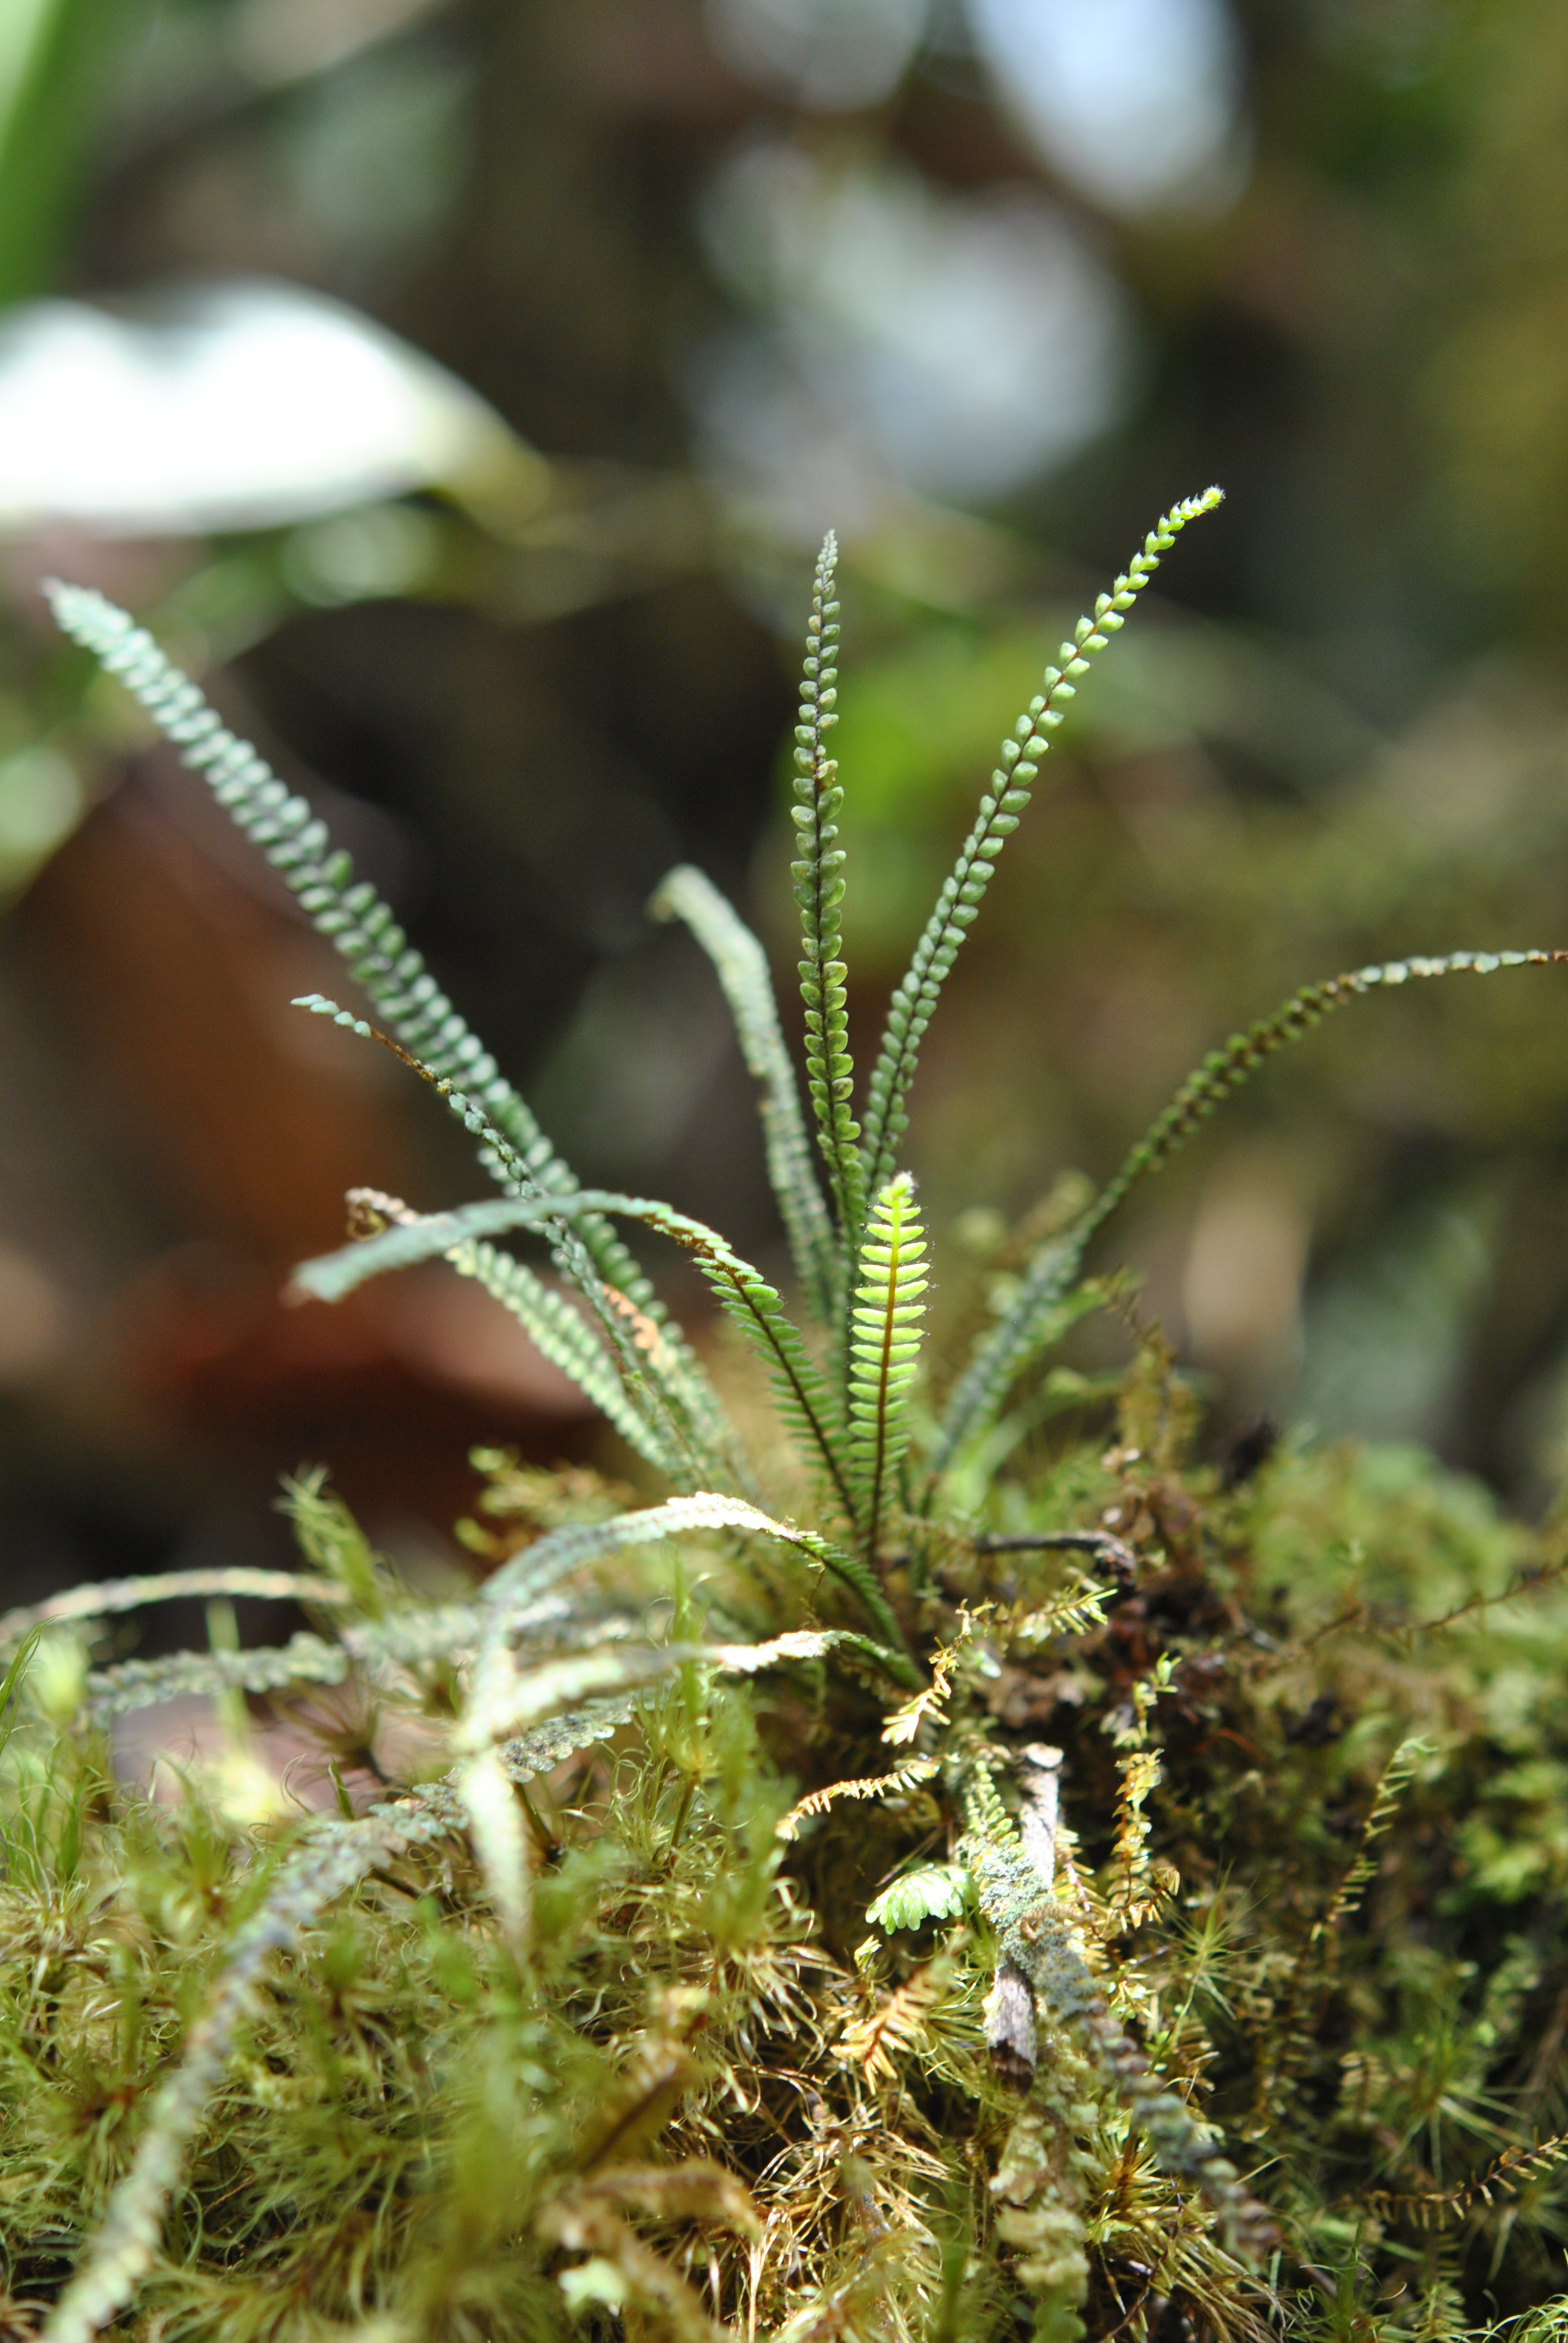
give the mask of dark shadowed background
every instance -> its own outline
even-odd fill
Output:
[[[405,1558],[439,1557],[477,1439],[548,1458],[604,1453],[572,1394],[468,1284],[419,1272],[337,1311],[278,1304],[289,1264],[340,1237],[345,1187],[368,1182],[430,1207],[479,1185],[438,1109],[391,1061],[287,1007],[335,981],[331,958],[117,694],[54,639],[35,585],[50,570],[97,584],[135,608],[335,824],[584,1176],[669,1196],[770,1262],[778,1250],[743,1073],[699,954],[641,908],[672,860],[700,860],[791,964],[779,781],[812,553],[829,522],[844,540],[847,933],[862,1055],[996,750],[1062,630],[1174,498],[1220,479],[1230,501],[1186,539],[1080,700],[933,1029],[910,1142],[940,1242],[980,1252],[1068,1166],[1103,1175],[1200,1054],[1308,979],[1390,956],[1568,939],[1568,15],[1543,0],[9,0],[0,20],[0,1603],[137,1564],[261,1559],[282,1535],[267,1507],[278,1471],[319,1459]],[[1547,1501],[1568,1435],[1568,975],[1526,971],[1379,997],[1283,1059],[1130,1210],[1109,1248],[1214,1396],[1214,1437],[1259,1412],[1437,1446],[1532,1507]]]

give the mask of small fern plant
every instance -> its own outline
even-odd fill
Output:
[[[764,1150],[794,1272],[789,1299],[714,1230],[663,1202],[580,1184],[347,854],[132,620],[92,590],[50,586],[57,622],[134,695],[339,952],[364,1010],[313,994],[298,1005],[394,1051],[473,1136],[492,1198],[435,1212],[367,1188],[349,1197],[350,1242],[297,1271],[297,1293],[329,1302],[397,1267],[437,1258],[480,1284],[591,1401],[655,1479],[651,1503],[515,1494],[511,1538],[474,1534],[498,1564],[469,1601],[423,1605],[377,1562],[317,1477],[292,1491],[307,1570],[189,1572],[87,1589],[0,1624],[14,1657],[5,1694],[50,1705],[37,1641],[176,1594],[291,1595],[313,1623],[278,1651],[229,1649],[89,1668],[63,1704],[82,1831],[142,1832],[90,1755],[114,1719],[181,1692],[360,1701],[436,1721],[440,1765],[359,1808],[337,1775],[338,1811],[231,1853],[204,2000],[131,2053],[134,2127],[113,2129],[71,2206],[40,2162],[9,2248],[36,2277],[50,2343],[87,2343],[145,2293],[188,2332],[273,2332],[289,2284],[313,2317],[384,2319],[387,2336],[550,2334],[586,2319],[705,2339],[739,2321],[782,2338],[989,2334],[1020,2292],[1043,2343],[1096,2331],[1145,2334],[1171,2298],[1192,2331],[1255,2335],[1285,2232],[1196,2110],[1202,2056],[1168,2026],[1162,2072],[1147,1996],[1111,1948],[1160,1909],[1169,1867],[1148,1852],[1154,1710],[1174,1678],[1151,1655],[1106,1725],[1122,1751],[1106,1882],[1087,1885],[1058,1806],[1061,1753],[1022,1743],[990,1690],[1012,1654],[1089,1646],[1145,1560],[1099,1523],[992,1533],[992,1484],[1036,1403],[1040,1363],[1096,1296],[1085,1257],[1110,1214],[1266,1059],[1349,1001],[1416,979],[1563,960],[1557,950],[1473,951],[1368,967],[1310,986],[1208,1057],[1099,1193],[1048,1216],[938,1401],[922,1377],[929,1255],[913,1176],[899,1161],[922,1041],[1070,702],[1211,490],[1176,505],[1075,628],[1010,732],[891,1004],[862,1093],[850,1051],[838,827],[836,543],[816,566],[792,764],[803,1091],[760,943],[699,870],[672,870],[651,908],[686,924],[710,959],[759,1091]],[[359,2258],[345,2277],[305,2168],[275,2171],[248,2114],[237,2164],[190,2166],[216,2104],[303,2104],[274,1978],[367,1896],[438,2012],[415,2068],[360,2048],[380,2077],[355,2183]],[[648,1231],[683,1248],[765,1369],[797,1479],[747,1441],[697,1342],[669,1318],[626,1232]],[[919,1819],[898,1874],[872,1902],[832,1885],[866,1807]],[[1005,1598],[976,1563],[1007,1547],[1100,1566]],[[1118,2321],[1095,2294],[1137,2200],[1145,2297]],[[779,1784],[792,1742],[829,1750],[829,1777],[792,1806]],[[884,1990],[879,1937],[936,1928],[938,1943]],[[110,2000],[128,2026],[141,1939],[129,1925]],[[874,1933],[852,1951],[811,1923],[811,1898]],[[271,2312],[236,2308],[247,2256],[272,2274]],[[541,1785],[575,1765],[576,1805],[551,1822]],[[465,2063],[463,2012],[481,2008],[489,2069]],[[317,2239],[304,2276],[288,2258],[296,2230]],[[40,1845],[57,1788],[34,1801]]]

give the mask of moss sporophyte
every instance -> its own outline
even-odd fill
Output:
[[[490,1200],[433,1212],[367,1187],[349,1198],[350,1242],[297,1271],[296,1292],[327,1302],[398,1266],[438,1258],[480,1284],[604,1414],[636,1485],[487,1453],[468,1545],[489,1567],[467,1600],[430,1604],[372,1551],[318,1471],[290,1484],[299,1569],[189,1571],[81,1590],[0,1622],[6,1652],[0,2012],[0,2220],[8,2329],[76,2343],[111,2327],[154,2337],[633,2338],[1131,2338],[1565,2336],[1568,1725],[1568,1548],[1412,1454],[1284,1442],[1229,1475],[1194,1462],[1197,1403],[1152,1333],[1119,1374],[1079,1373],[1053,1356],[1079,1319],[1123,1291],[1090,1256],[1109,1217],[1256,1068],[1338,1008],[1420,979],[1557,963],[1555,949],[1469,951],[1368,967],[1312,985],[1209,1056],[1103,1187],[1065,1187],[982,1272],[945,1262],[942,1293],[902,1145],[921,1042],[1069,702],[1210,492],[1177,505],[1075,628],[1009,735],[859,1085],[849,1045],[833,539],[817,564],[793,759],[802,1087],[762,946],[699,870],[675,870],[653,900],[705,950],[736,1019],[790,1263],[788,1294],[711,1228],[662,1202],[581,1184],[325,828],[122,612],[84,588],[50,588],[58,622],[131,691],[343,957],[364,1012],[314,995],[299,1005],[396,1050],[475,1139]],[[269,1703],[320,1743],[332,1811],[247,1822],[200,1765],[161,1804],[112,1774],[113,1722],[182,1693]],[[115,1659],[103,1623],[171,1595],[290,1595],[310,1622],[283,1647]],[[760,1364],[775,1404],[765,1435],[734,1357],[676,1325],[628,1241],[644,1230],[686,1252]]]

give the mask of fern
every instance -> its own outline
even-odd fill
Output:
[[[910,1434],[910,1401],[918,1370],[927,1277],[925,1242],[910,1176],[901,1172],[879,1193],[860,1250],[849,1346],[849,1451],[854,1475],[855,1512],[868,1560],[876,1564]]]
[[[1568,950],[1531,949],[1460,952],[1368,966],[1301,989],[1270,1017],[1237,1034],[1196,1069],[1072,1230],[1040,1245],[1004,1316],[980,1338],[950,1399],[931,1453],[931,1469],[940,1475],[950,1470],[964,1444],[984,1432],[994,1420],[1019,1374],[1070,1322],[1070,1295],[1090,1243],[1140,1180],[1160,1169],[1223,1102],[1279,1050],[1310,1033],[1327,1014],[1382,988],[1399,987],[1410,980],[1568,963]]]
[[[1223,492],[1212,487],[1201,496],[1184,499],[1163,517],[1122,575],[1096,601],[1092,616],[1081,618],[1058,655],[1061,664],[1046,669],[1043,687],[1002,747],[1001,763],[980,805],[977,820],[940,895],[904,978],[894,992],[869,1088],[862,1143],[868,1190],[874,1195],[894,1173],[898,1146],[908,1123],[906,1103],[923,1037],[970,925],[973,923],[1002,850],[1030,801],[1040,763],[1090,661],[1107,644],[1185,525],[1218,506]]]
[[[817,1534],[772,1519],[739,1497],[703,1493],[598,1523],[572,1525],[553,1533],[498,1572],[486,1586],[487,1648],[494,1655],[545,1592],[591,1561],[631,1546],[658,1542],[696,1532],[730,1528],[778,1539],[832,1572],[856,1594],[888,1646],[878,1654],[899,1681],[920,1681],[909,1660],[901,1631],[877,1583],[855,1558],[846,1554]]]
[[[838,604],[832,598],[838,558],[837,539],[829,531],[817,563],[796,734],[793,821],[799,852],[792,866],[795,897],[801,917],[800,987],[804,1011],[807,1082],[819,1145],[827,1164],[843,1246],[853,1247],[863,1210],[865,1187],[857,1125],[852,1114],[853,1067],[848,1041],[846,970],[840,955],[844,852],[838,847],[835,817],[843,800],[835,761],[827,754],[827,735],[836,724]]]
[[[483,1241],[456,1245],[444,1257],[458,1275],[470,1277],[516,1319],[543,1357],[570,1379],[635,1452],[671,1479],[678,1479],[684,1463],[629,1388],[619,1361],[565,1295],[549,1286],[527,1265]],[[400,1200],[374,1189],[349,1191],[351,1223],[357,1235],[366,1239],[389,1225],[412,1226],[421,1217]]]
[[[968,1876],[962,1866],[955,1864],[925,1865],[903,1875],[880,1894],[867,1909],[866,1920],[888,1933],[919,1928],[931,1919],[955,1918],[961,1915],[969,1894]]]
[[[290,793],[252,746],[229,732],[196,687],[166,657],[148,632],[94,590],[47,579],[43,586],[59,626],[126,687],[188,767],[203,775],[220,805],[281,877],[319,932],[330,940],[403,1048],[443,1079],[459,1082],[504,1136],[531,1184],[571,1190],[578,1184],[522,1100],[437,985],[390,910],[367,881],[355,882],[350,857],[331,850],[327,832],[303,799]],[[610,1228],[591,1222],[580,1232],[601,1276],[648,1309],[659,1308],[643,1272]],[[517,1178],[510,1156],[487,1165],[505,1187]]]
[[[350,1192],[350,1245],[297,1272],[297,1291],[332,1298],[393,1266],[439,1256],[487,1289],[678,1494],[641,1502],[578,1466],[549,1473],[476,1451],[489,1578],[465,1602],[431,1604],[378,1557],[317,1473],[288,1487],[302,1570],[185,1572],[83,1589],[0,1619],[4,1846],[0,2156],[9,2321],[27,2329],[86,2226],[48,2337],[76,2343],[131,2309],[137,2330],[262,2336],[285,2320],[559,2338],[583,2316],[702,2343],[742,2333],[969,2343],[1030,2316],[1041,2343],[1190,2330],[1226,2342],[1339,2323],[1380,2343],[1452,2332],[1486,2274],[1470,2244],[1555,2253],[1545,2192],[1562,2148],[1506,2112],[1557,2083],[1527,2038],[1558,2025],[1547,1949],[1563,1885],[1558,1836],[1518,1820],[1557,1780],[1561,1556],[1422,1488],[1406,1503],[1352,1490],[1353,1459],[1291,1453],[1243,1503],[1182,1461],[1180,1391],[1155,1351],[1121,1383],[1120,1428],[1001,1470],[1044,1403],[1009,1394],[1104,1287],[1082,1282],[1086,1249],[1111,1213],[1258,1064],[1348,1000],[1415,978],[1568,958],[1525,951],[1392,962],[1309,988],[1207,1060],[1100,1194],[1026,1225],[1022,1272],[929,1430],[914,1404],[928,1266],[911,1179],[895,1162],[920,1041],[1064,704],[1174,536],[1213,496],[1178,507],[1078,630],[1013,739],[894,1003],[857,1131],[841,952],[832,540],[819,565],[796,757],[808,1091],[830,1193],[825,1202],[761,948],[699,873],[677,870],[656,900],[709,950],[760,1090],[769,1167],[823,1353],[724,1238],[668,1205],[578,1185],[326,837],[127,619],[59,588],[65,620],[106,653],[338,943],[391,1031],[315,995],[304,1005],[395,1050],[471,1134],[503,1198],[428,1216],[372,1189]],[[95,1726],[177,1693],[284,1695],[329,1759],[437,1774],[357,1818],[316,1819],[279,1855],[213,1773],[162,1815],[106,1777]],[[813,1483],[799,1524],[753,1502],[749,1462],[692,1346],[653,1304],[617,1219],[683,1246],[755,1349]],[[119,1659],[68,1632],[177,1594],[302,1600],[312,1624],[276,1649]],[[1211,2074],[1231,2121],[1247,2108],[1283,2214],[1276,2226],[1199,2116]],[[1359,2289],[1408,2274],[1397,2227],[1432,2234],[1406,2315]],[[1353,1854],[1323,1824],[1326,1786],[1368,1815]],[[568,1292],[499,1248],[508,1231],[539,1239]],[[206,2004],[186,2033],[191,1965],[220,1932]],[[1343,1553],[1364,1542],[1378,1575],[1347,1610]],[[1374,2216],[1347,2270],[1332,2264],[1350,2204]],[[1446,1751],[1412,1817],[1398,1795],[1431,1746]],[[1064,1574],[1053,1550],[1091,1558],[1101,1584]],[[950,1923],[923,1965],[907,1932]],[[1367,1735],[1396,1754],[1369,1789]],[[1521,1914],[1493,1956],[1501,1900]]]
[[[299,1292],[336,1302],[370,1276],[451,1252],[474,1240],[516,1229],[538,1228],[558,1217],[613,1213],[638,1220],[689,1251],[728,1314],[742,1328],[769,1372],[783,1419],[809,1461],[821,1469],[849,1514],[855,1510],[843,1429],[834,1395],[784,1311],[778,1292],[712,1230],[661,1203],[602,1190],[575,1195],[484,1203],[410,1221],[364,1242],[303,1265],[294,1278]]]
[[[782,1034],[767,959],[761,945],[703,872],[685,864],[667,874],[648,906],[658,918],[678,917],[688,925],[712,960],[733,1015],[744,1061],[762,1087],[759,1111],[770,1180],[787,1232],[798,1278],[816,1318],[826,1323],[831,1313],[837,1267],[832,1231],[814,1169],[794,1070]]]
[[[747,1477],[735,1436],[710,1383],[679,1331],[640,1309],[636,1299],[604,1281],[582,1239],[568,1219],[555,1212],[539,1222],[549,1236],[557,1265],[578,1288],[603,1330],[624,1390],[627,1412],[638,1422],[638,1447],[680,1485],[693,1486],[711,1478]],[[384,1046],[436,1090],[457,1121],[482,1142],[482,1152],[505,1173],[513,1194],[539,1199],[544,1193],[483,1107],[392,1038],[321,994],[297,998],[294,1004]],[[569,1346],[560,1320],[541,1312],[540,1323],[562,1358],[581,1362],[581,1351]],[[394,1210],[380,1216],[410,1220],[414,1217],[389,1198]],[[515,1282],[516,1295],[529,1300],[526,1277]],[[643,1321],[653,1333],[639,1342],[634,1329]],[[496,1282],[508,1287],[515,1283],[500,1272]]]
[[[331,1579],[296,1572],[236,1566],[218,1566],[144,1575],[82,1586],[0,1615],[0,1649],[8,1648],[42,1627],[64,1625],[114,1615],[166,1601],[241,1597],[337,1605],[350,1601],[346,1587]]]
[[[321,1910],[377,1865],[425,1840],[440,1835],[446,1825],[417,1795],[352,1824],[325,1822],[281,1868],[256,1914],[236,1933],[216,1990],[187,2039],[180,2063],[154,2098],[129,2171],[113,2193],[106,2217],[86,2247],[48,2323],[49,2343],[85,2343],[131,2301],[138,2283],[154,2258],[168,2199],[177,2185],[186,2150],[226,2064],[236,2035],[256,2006],[267,1961],[297,1941],[302,1928]]]

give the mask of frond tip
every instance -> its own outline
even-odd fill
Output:
[[[968,930],[974,921],[998,859],[1029,802],[1040,764],[1091,660],[1105,648],[1183,528],[1221,503],[1222,490],[1214,487],[1182,500],[1161,518],[1128,567],[1080,621],[1042,678],[1042,687],[1001,746],[1000,759],[951,873],[945,881],[908,970],[894,994],[869,1087],[862,1142],[867,1184],[875,1192],[891,1174],[900,1137],[907,1124],[906,1102],[925,1031]]]
[[[849,1351],[849,1454],[867,1557],[874,1564],[909,1443],[910,1402],[918,1370],[927,1277],[926,1244],[910,1174],[903,1172],[888,1183],[878,1196],[860,1252],[859,1282],[852,1312]]]
[[[827,754],[827,734],[836,723],[838,602],[832,598],[838,552],[836,538],[829,532],[817,564],[796,735],[793,819],[799,852],[790,870],[801,920],[800,980],[805,1019],[808,1087],[845,1243],[852,1244],[862,1210],[864,1182],[851,1101],[853,1072],[848,1041],[846,970],[840,957],[844,851],[838,846],[835,817],[842,802],[836,761]]]

